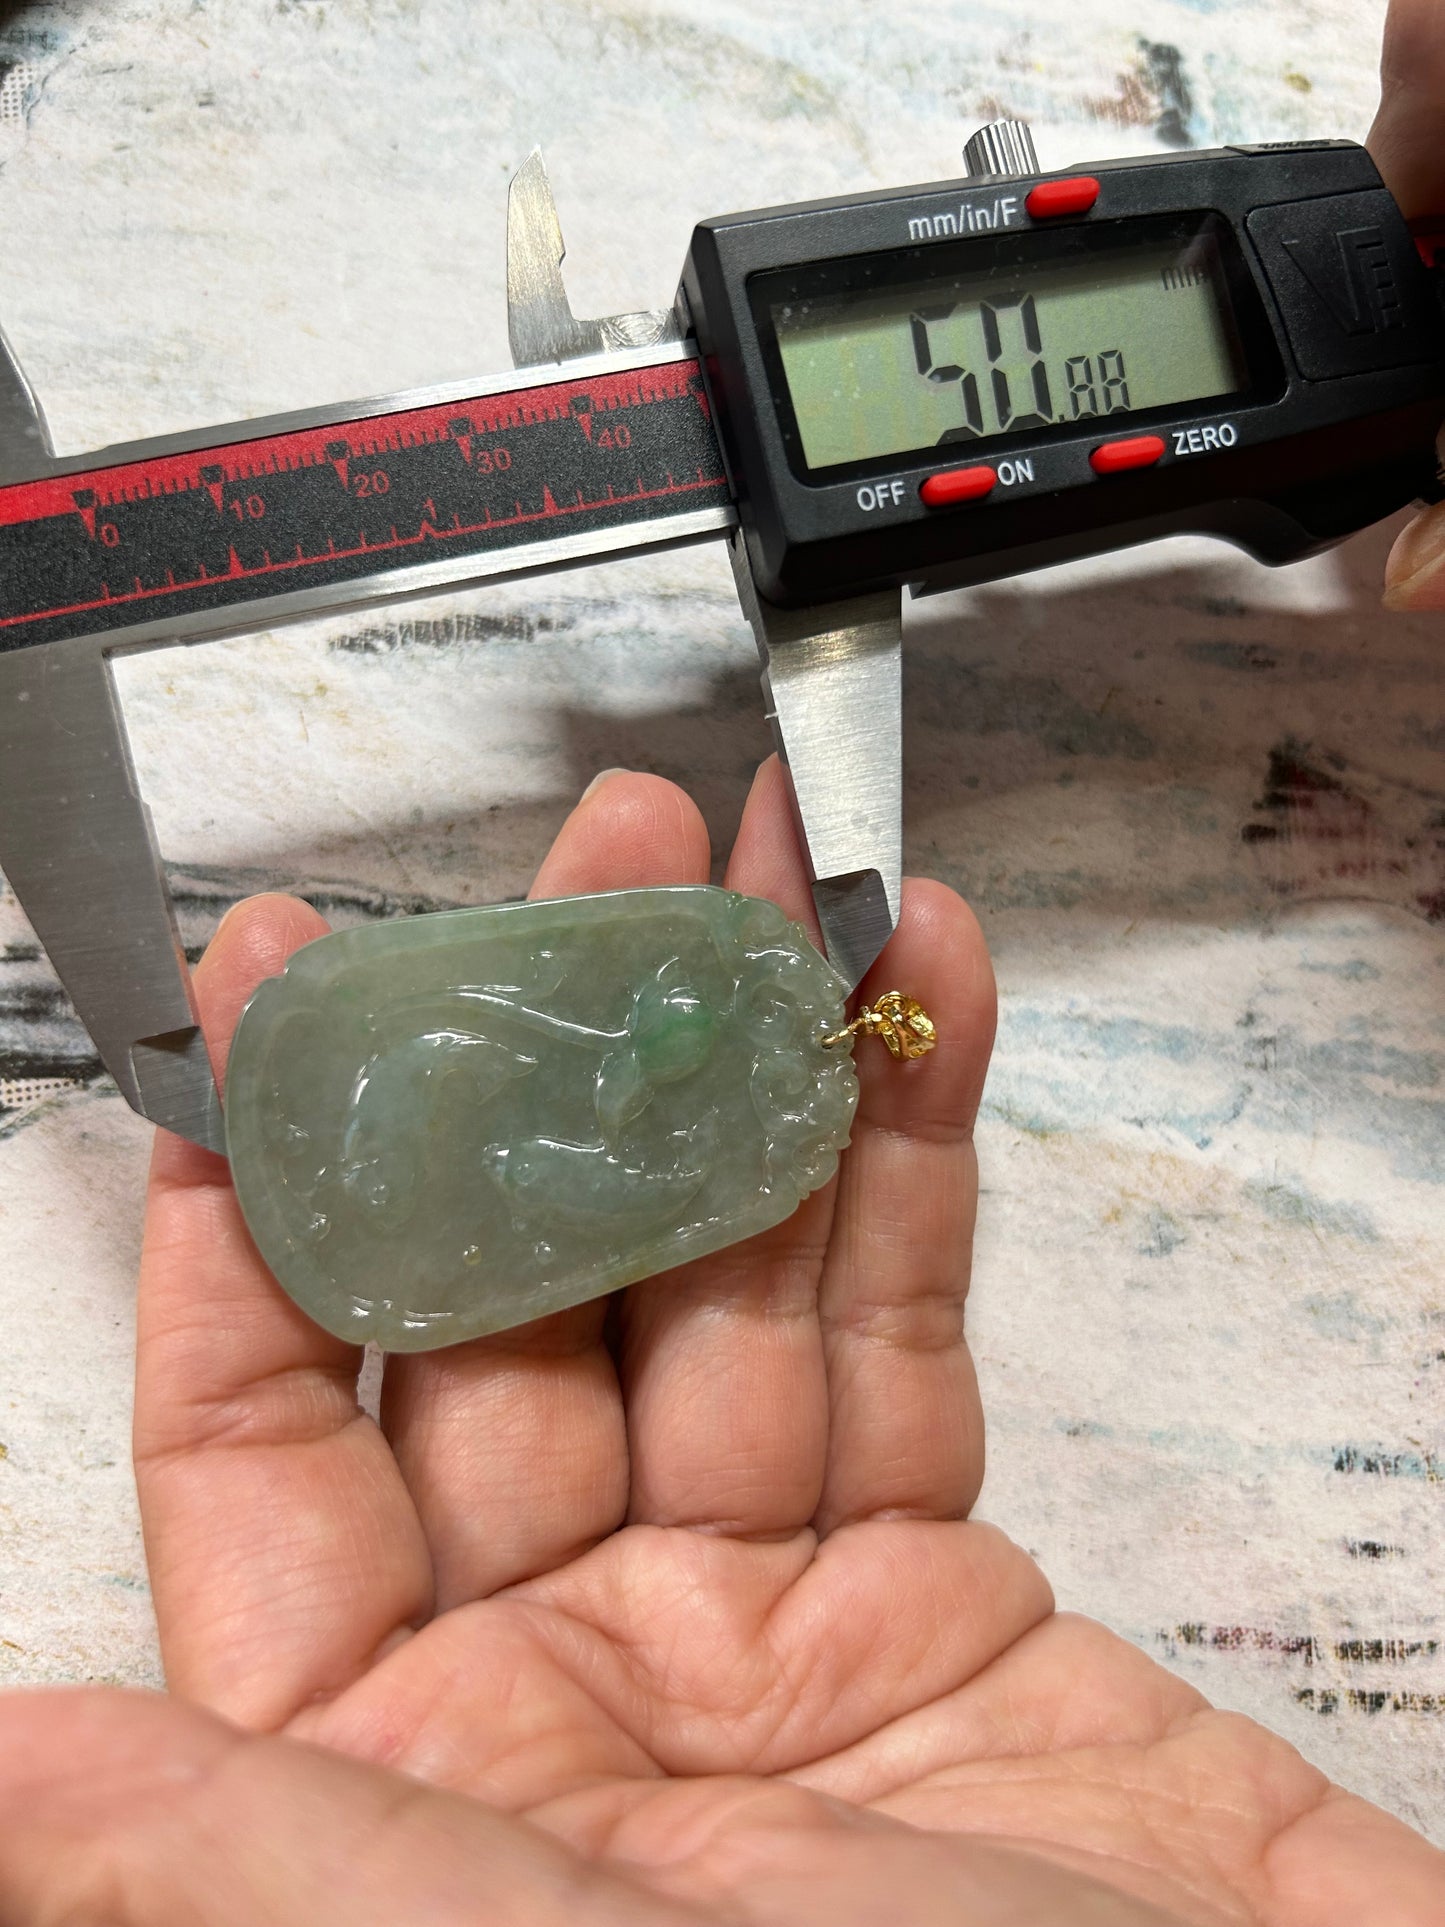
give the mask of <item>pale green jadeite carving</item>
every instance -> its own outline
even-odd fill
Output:
[[[843,1020],[844,986],[802,931],[770,903],[707,887],[676,887],[448,912],[339,932],[305,947],[250,1000],[233,1041],[225,1086],[228,1143],[236,1191],[255,1242],[282,1286],[313,1319],[336,1334],[396,1351],[425,1350],[521,1323],[714,1251],[781,1221],[833,1174],[852,1123],[858,1088],[849,1052],[820,1044]]]

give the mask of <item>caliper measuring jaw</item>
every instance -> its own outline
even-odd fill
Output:
[[[471,473],[474,420],[447,414],[504,404],[521,425],[572,420],[592,448],[593,409],[621,407],[618,384],[633,384],[636,421],[655,415],[665,423],[656,480],[629,469],[620,489],[559,504],[543,484],[540,510],[442,525],[430,499],[402,566],[374,542],[346,576],[327,557],[297,554],[290,588],[258,588],[282,563],[251,564],[232,546],[230,565],[173,586],[198,600],[171,619],[104,586],[70,610],[45,602],[33,644],[0,642],[0,866],[120,1092],[135,1111],[170,1131],[224,1155],[225,1125],[150,818],[139,790],[109,659],[123,650],[191,643],[508,575],[534,573],[731,533],[737,528],[681,308],[578,320],[564,292],[562,234],[540,152],[533,152],[510,184],[507,235],[508,333],[515,361],[532,377],[514,390],[496,380],[156,440],[79,459],[56,458],[40,408],[8,344],[0,335],[0,488],[44,494],[37,525],[96,534],[95,481],[143,470],[138,492],[109,498],[144,509],[154,502],[236,509],[227,491],[260,471],[228,460],[285,443],[290,454],[265,456],[276,492],[337,470],[345,491],[348,423],[372,437],[392,419],[413,462],[450,448]],[[779,610],[758,596],[742,536],[734,534],[731,557],[741,600],[758,640],[771,724],[790,778],[826,951],[853,989],[898,921],[901,857],[901,590],[806,610]],[[199,479],[176,480],[167,465],[214,457]]]
[[[189,977],[148,811],[140,796],[104,637],[81,637],[0,653],[0,865],[123,1097],[141,1115],[212,1150],[224,1151],[222,1109],[195,1011]],[[0,335],[0,483],[34,481],[58,467],[43,414],[6,340]]]
[[[855,989],[899,923],[901,896],[902,736],[901,709],[902,591],[896,588],[858,599],[788,610],[767,602],[757,590],[741,529],[731,535],[729,549],[739,599],[759,646],[768,720],[789,779],[816,910],[829,960],[851,989]]]

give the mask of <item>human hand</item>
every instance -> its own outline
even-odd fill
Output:
[[[1381,65],[1382,103],[1367,142],[1383,177],[1410,221],[1437,217],[1445,230],[1445,47],[1445,0],[1390,0]],[[1445,609],[1445,506],[1444,502],[1422,512],[1398,537],[1387,564],[1386,605],[1398,611]]]
[[[372,1923],[676,1924],[930,1922],[1420,1927],[1445,1920],[1445,1861],[1399,1823],[1336,1790],[1273,1735],[1224,1713],[1096,1624],[1055,1614],[1043,1574],[993,1527],[966,1520],[982,1476],[982,1415],[961,1324],[977,1185],[971,1131],[993,1034],[994,986],[978,926],[950,891],[915,882],[873,988],[897,981],[940,1018],[939,1049],[910,1068],[864,1052],[859,1120],[839,1179],[772,1233],[604,1301],[452,1350],[386,1361],[380,1427],[357,1408],[358,1353],[312,1325],[277,1288],[249,1243],[221,1159],[163,1133],[155,1154],[139,1307],[136,1467],[170,1700],[117,1693],[27,1694],[0,1703],[0,1919],[17,1927]],[[708,842],[695,807],[661,779],[616,774],[582,800],[541,869],[537,894],[706,879]],[[251,988],[324,925],[305,905],[267,897],[231,914],[196,976],[218,1058]],[[754,787],[729,868],[729,883],[810,915],[778,768],[768,764]]]

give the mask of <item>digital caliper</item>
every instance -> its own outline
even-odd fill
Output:
[[[1040,174],[1026,127],[998,122],[969,142],[964,180],[714,219],[696,228],[674,309],[584,321],[572,316],[561,280],[562,238],[539,154],[513,178],[508,217],[509,332],[522,374],[154,440],[59,461],[13,356],[0,357],[0,863],[126,1100],[153,1121],[218,1150],[225,1136],[163,877],[131,764],[108,657],[465,584],[728,533],[739,592],[759,642],[771,717],[792,782],[826,948],[839,973],[855,985],[897,923],[901,863],[901,597],[990,579],[1174,533],[1219,534],[1275,565],[1307,555],[1441,487],[1435,441],[1445,414],[1445,275],[1423,235],[1417,243],[1363,148],[1342,141],[1247,147]]]

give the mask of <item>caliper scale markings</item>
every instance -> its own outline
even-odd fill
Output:
[[[674,356],[659,363],[267,434],[210,447],[150,454],[0,488],[0,650],[203,612],[315,585],[346,584],[436,559],[516,552],[522,567],[528,544],[639,525],[642,540],[671,513],[731,506],[696,359]]]

